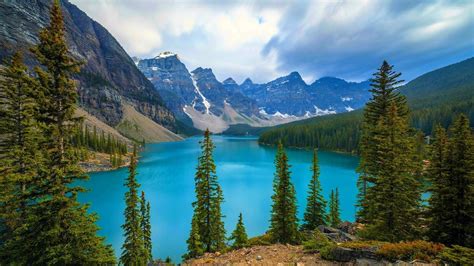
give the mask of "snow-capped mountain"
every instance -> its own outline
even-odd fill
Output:
[[[154,58],[137,60],[138,67],[153,84],[159,92],[168,108],[173,111],[178,119],[199,129],[203,130],[207,128],[214,132],[222,132],[232,124],[248,124],[254,126],[270,126],[315,116],[351,111],[362,107],[369,98],[369,81],[357,83],[329,77],[322,78],[309,85],[305,83],[298,72],[293,72],[288,75],[264,84],[255,84],[249,78],[239,85],[230,77],[221,82],[218,81],[210,68],[198,68],[190,72],[180,60],[178,55],[170,52],[163,52]]]
[[[255,125],[260,125],[259,121],[262,117],[255,101],[248,97],[244,96],[241,92],[227,89],[225,85],[217,80],[211,69],[207,68],[197,68],[190,73],[186,67],[179,59],[178,55],[168,52],[164,52],[151,59],[144,59],[139,61],[138,67],[151,82],[160,93],[164,101],[167,105],[175,114],[178,119],[192,125],[197,128],[203,130],[207,128],[214,132],[221,132],[228,128],[229,124],[245,123]]]

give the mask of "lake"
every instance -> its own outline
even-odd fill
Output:
[[[192,214],[191,204],[194,200],[194,174],[200,152],[199,137],[193,137],[179,142],[148,144],[140,156],[137,179],[151,204],[151,214],[153,249],[153,258],[164,258],[169,255],[175,262],[179,262],[186,251],[186,242],[189,232]],[[222,207],[227,235],[234,229],[239,213],[242,212],[248,236],[262,235],[268,228],[270,216],[275,148],[258,145],[257,138],[243,137],[213,136],[213,140],[216,147],[214,154],[217,170],[218,179],[223,190],[225,200]],[[112,244],[118,257],[120,256],[123,239],[121,225],[123,224],[124,196],[126,189],[123,184],[128,173],[126,167],[115,171],[91,173],[89,180],[80,184],[91,190],[78,196],[80,201],[91,204],[90,210],[97,213],[100,217],[98,224],[101,228],[100,234],[106,237],[106,242]],[[358,158],[350,155],[320,151],[319,155],[320,177],[324,195],[328,200],[331,189],[339,188],[342,220],[353,221],[355,213],[356,187],[357,176],[355,170],[358,164]],[[298,216],[302,218],[305,206],[307,188],[311,175],[310,166],[313,152],[307,150],[287,149],[292,173],[291,177],[296,189],[298,206]]]

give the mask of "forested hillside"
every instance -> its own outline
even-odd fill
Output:
[[[474,119],[474,57],[461,62],[441,68],[423,75],[411,81],[398,89],[401,93],[407,96],[409,105],[412,112],[410,117],[411,125],[423,131],[426,135],[430,135],[434,125],[438,123],[445,127],[452,123],[454,117],[461,113],[465,114],[470,118],[472,128]],[[295,122],[270,129],[261,134],[259,142],[263,144],[276,144],[280,138],[286,146],[305,147],[318,147],[324,149],[351,152],[357,152],[362,112],[356,111],[349,113],[323,116]]]

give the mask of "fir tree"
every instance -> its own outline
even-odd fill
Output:
[[[335,227],[337,227],[341,222],[340,215],[339,196],[338,188],[337,187],[334,193],[334,190],[331,190],[329,206],[329,216],[328,214],[329,222],[330,226]]]
[[[376,144],[378,169],[375,173],[376,178],[373,184],[367,191],[367,202],[369,207],[367,210],[367,232],[370,236],[379,240],[390,241],[396,241],[412,239],[417,235],[418,219],[421,197],[421,186],[420,179],[416,174],[420,172],[419,168],[421,165],[416,159],[416,155],[414,151],[413,137],[409,135],[407,119],[398,116],[396,104],[392,104],[387,118],[380,119],[378,124],[374,131],[374,139]]]
[[[29,207],[33,202],[29,201],[30,193],[34,188],[36,177],[45,163],[39,145],[42,140],[39,124],[36,120],[38,105],[36,101],[35,86],[35,81],[28,75],[26,66],[22,63],[22,57],[20,53],[15,53],[10,61],[5,62],[5,68],[0,69],[0,118],[0,153],[0,264],[8,264],[21,261],[15,260],[25,255],[27,251],[21,248],[24,244],[24,239],[21,239],[21,231],[27,221],[29,215],[31,215]]]
[[[130,161],[129,175],[126,181],[126,186],[129,190],[125,193],[126,207],[124,214],[125,216],[125,223],[121,226],[124,230],[125,241],[122,246],[122,254],[120,260],[124,265],[146,265],[148,261],[147,251],[145,250],[144,235],[141,226],[142,216],[141,218],[139,206],[140,200],[138,193],[139,184],[136,179],[137,157],[137,150],[135,145]]]
[[[288,159],[281,142],[280,142],[278,146],[275,162],[276,170],[273,185],[274,194],[272,196],[273,201],[271,214],[270,227],[269,231],[273,242],[280,243],[286,243],[295,244],[299,242],[300,240],[298,229],[298,225],[295,190],[290,178],[290,173]]]
[[[428,191],[432,193],[429,199],[429,214],[430,222],[428,234],[433,241],[446,243],[445,239],[448,233],[445,215],[444,215],[450,203],[445,196],[450,190],[448,182],[449,175],[447,162],[448,150],[448,137],[444,128],[439,125],[437,125],[434,130],[434,137],[431,148],[430,161],[426,173],[428,179],[431,183]]]
[[[146,251],[146,257],[148,258],[148,262],[152,262],[153,261],[152,252],[151,229],[150,216],[150,202],[146,201],[145,194],[142,190],[140,205],[141,219],[141,229],[143,233],[144,245],[144,247]]]
[[[204,253],[204,248],[203,244],[200,239],[199,231],[198,222],[196,218],[196,215],[193,215],[191,227],[190,235],[187,241],[187,248],[188,252],[184,255],[183,256],[184,259],[189,259],[194,258],[200,256]]]
[[[212,156],[214,145],[211,139],[209,129],[204,132],[204,140],[200,142],[202,151],[201,155],[198,159],[198,164],[195,177],[195,184],[196,200],[193,204],[194,210],[193,222],[197,224],[197,232],[192,230],[188,242],[193,242],[196,234],[199,235],[199,240],[202,244],[203,250],[207,252],[213,252],[221,250],[225,247],[225,231],[220,207],[223,200],[222,191],[218,183],[216,173],[216,167]],[[191,250],[188,250],[188,254],[196,253]]]
[[[313,153],[312,168],[311,166],[312,173],[312,177],[308,186],[308,191],[306,211],[305,210],[302,228],[304,230],[312,230],[316,229],[320,225],[326,225],[326,202],[322,194],[322,190],[321,185],[319,179],[319,169],[318,164],[317,149],[314,149]]]
[[[430,177],[433,183],[432,200],[430,201],[432,214],[431,235],[434,240],[451,245],[474,246],[474,227],[473,223],[474,211],[473,203],[474,197],[474,137],[471,129],[469,125],[469,121],[465,115],[460,115],[454,122],[449,131],[451,136],[448,142],[447,152],[443,139],[442,130],[438,130],[438,140],[434,145],[435,150],[442,150],[434,153],[435,166],[430,165],[431,173]],[[438,164],[442,155],[446,155],[444,166],[439,167]],[[443,215],[438,217],[439,213]]]
[[[234,241],[232,245],[232,248],[238,249],[244,247],[248,245],[248,239],[246,231],[243,222],[242,213],[240,213],[238,221],[235,229],[232,233],[231,237],[228,239]]]
[[[103,244],[104,238],[96,236],[98,229],[95,223],[98,216],[87,213],[87,206],[80,204],[77,200],[77,195],[83,188],[72,185],[76,180],[88,178],[79,168],[76,151],[71,142],[78,120],[73,117],[77,99],[77,93],[74,82],[71,77],[78,69],[79,64],[69,55],[65,39],[65,31],[59,1],[54,1],[51,9],[49,26],[42,30],[39,35],[39,43],[31,50],[42,67],[36,67],[36,71],[38,83],[37,90],[38,95],[37,100],[39,108],[38,116],[45,139],[40,145],[46,162],[44,170],[35,177],[36,184],[31,192],[31,212],[19,238],[24,240],[23,247],[28,252],[20,259],[19,264],[57,264],[66,265],[80,262],[86,264],[115,263],[115,259],[111,247]]]
[[[358,170],[360,176],[357,183],[359,190],[357,220],[365,222],[369,219],[368,215],[370,204],[367,198],[367,192],[370,186],[374,184],[377,177],[378,163],[377,143],[374,134],[375,128],[378,124],[380,119],[388,116],[389,108],[393,103],[397,106],[398,116],[403,119],[407,118],[408,112],[405,97],[397,91],[397,86],[404,81],[399,79],[401,73],[393,71],[393,66],[384,61],[376,73],[373,74],[373,79],[371,79],[371,88],[372,97],[366,105],[364,111],[364,116],[362,126],[362,134],[359,145],[361,156],[360,164]]]

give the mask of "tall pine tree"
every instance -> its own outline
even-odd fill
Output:
[[[221,205],[223,201],[223,194],[217,179],[216,168],[212,154],[215,147],[211,139],[209,129],[204,132],[204,140],[200,142],[202,151],[201,155],[198,159],[198,164],[195,177],[195,184],[196,200],[193,204],[194,210],[193,221],[194,224],[189,237],[188,244],[191,242],[194,246],[197,238],[202,245],[202,249],[206,252],[213,252],[222,250],[225,246],[225,231],[221,211]],[[194,254],[198,252],[192,250],[188,250],[188,254]]]
[[[137,157],[137,150],[135,145],[130,161],[129,170],[129,175],[126,181],[126,186],[129,190],[125,194],[126,208],[124,213],[125,217],[125,222],[122,226],[125,238],[122,248],[122,254],[120,260],[124,265],[146,265],[148,261],[148,258],[144,243],[144,235],[141,226],[141,221],[142,219],[139,207],[140,201],[138,194],[139,185],[136,179]]]
[[[416,237],[419,219],[419,210],[421,202],[421,185],[419,176],[417,174],[421,165],[416,159],[417,157],[414,151],[414,138],[410,135],[408,125],[407,119],[402,117],[398,116],[397,106],[392,102],[388,116],[380,119],[378,124],[374,130],[374,139],[376,144],[378,169],[376,169],[374,182],[372,186],[368,188],[366,200],[369,206],[367,216],[367,232],[369,236],[380,240],[389,241],[397,241],[411,239]]]
[[[433,241],[447,243],[450,234],[448,228],[448,221],[445,217],[445,213],[448,209],[451,202],[444,196],[449,193],[450,188],[448,183],[449,174],[447,162],[448,152],[448,137],[445,129],[439,125],[437,125],[434,130],[434,136],[432,144],[430,148],[430,159],[428,167],[426,171],[427,178],[430,182],[429,192],[431,193],[429,200],[429,211],[428,215],[430,219],[428,234]]]
[[[232,245],[232,248],[238,249],[244,247],[248,245],[248,238],[243,221],[242,213],[240,213],[239,216],[238,223],[237,221],[236,227],[232,233],[230,238],[228,239],[234,241]]]
[[[429,176],[432,183],[432,194],[430,200],[431,216],[430,235],[433,240],[451,245],[474,246],[474,223],[473,219],[474,215],[474,192],[474,136],[470,127],[468,118],[463,113],[454,122],[449,131],[451,137],[448,142],[442,129],[438,128],[435,142],[433,145],[433,151],[429,168]]]
[[[329,206],[329,216],[328,214],[329,225],[333,227],[337,227],[341,222],[340,215],[339,195],[338,189],[337,187],[334,193],[334,190],[331,190]]]
[[[77,120],[73,116],[77,99],[77,93],[72,75],[77,72],[79,65],[69,54],[65,39],[65,31],[59,1],[54,1],[50,13],[50,24],[40,32],[38,45],[31,50],[42,67],[36,67],[39,114],[38,119],[41,123],[41,127],[45,141],[39,142],[45,159],[45,169],[34,178],[36,183],[30,194],[29,201],[33,203],[29,208],[31,212],[19,238],[24,240],[23,247],[29,252],[20,259],[20,263],[29,264],[60,264],[64,265],[78,263],[90,264],[109,263],[115,263],[112,248],[103,244],[103,238],[97,236],[98,227],[94,224],[98,216],[87,213],[87,205],[80,204],[77,200],[77,194],[84,189],[73,185],[76,180],[88,178],[80,169],[78,163],[77,153],[71,142],[74,132],[77,127]]]
[[[308,191],[306,211],[305,210],[302,228],[304,230],[312,230],[316,229],[320,225],[326,225],[326,202],[322,194],[322,190],[321,185],[319,179],[319,171],[318,162],[317,149],[314,149],[311,169],[313,174],[308,187]]]
[[[275,162],[276,170],[273,185],[274,194],[272,196],[273,203],[271,213],[270,228],[269,232],[273,242],[278,243],[287,243],[294,244],[299,243],[300,237],[298,229],[298,225],[295,189],[291,181],[288,160],[281,141],[278,146]]]
[[[146,194],[142,191],[140,203],[141,223],[141,229],[143,233],[144,245],[144,247],[146,251],[146,256],[148,260],[148,262],[152,262],[153,261],[152,252],[151,229],[150,216],[150,202],[146,200],[145,195]]]
[[[367,216],[370,208],[367,197],[368,188],[373,185],[377,176],[378,166],[378,158],[376,137],[374,132],[375,128],[378,124],[380,119],[388,116],[389,106],[393,104],[397,105],[398,115],[402,118],[407,118],[408,112],[405,97],[397,91],[397,86],[404,81],[399,79],[401,73],[395,72],[392,65],[384,61],[371,80],[371,89],[372,97],[366,105],[364,109],[364,117],[362,127],[362,133],[360,143],[360,148],[361,158],[358,170],[360,176],[357,183],[359,190],[357,207],[358,205],[357,220],[365,223],[369,218]]]
[[[38,107],[35,81],[28,74],[26,66],[22,63],[22,55],[16,52],[10,61],[6,61],[5,68],[0,69],[0,118],[0,153],[0,264],[8,264],[21,261],[15,260],[22,257],[29,251],[23,249],[25,240],[21,238],[21,234],[30,214],[30,205],[34,203],[30,199],[32,190],[34,190],[35,180],[45,163],[39,144],[43,140],[38,122],[36,120]]]

